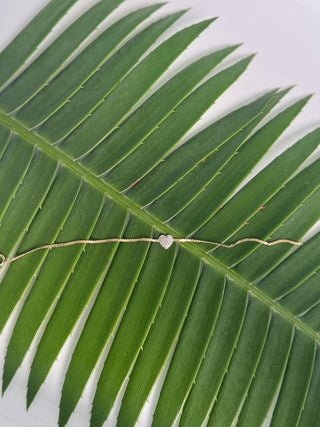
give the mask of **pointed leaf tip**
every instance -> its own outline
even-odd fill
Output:
[[[33,388],[31,388],[28,384],[27,388],[26,403],[26,410],[28,411],[37,393],[37,392],[38,391],[34,392]]]
[[[237,49],[244,45],[244,43],[237,43],[239,44],[231,45],[231,47],[233,47],[235,49]]]
[[[8,387],[9,386],[12,379],[12,375],[11,377],[5,374],[5,371],[3,375],[2,388],[2,397],[3,397]]]
[[[203,27],[202,30],[203,31],[209,27],[217,18],[211,18],[204,20],[190,26],[195,28],[198,27]]]
[[[160,9],[167,4],[165,3],[157,3],[152,5],[140,8],[137,12],[139,11],[148,14],[148,18],[149,17]]]
[[[61,406],[60,408],[58,422],[58,427],[63,427],[67,424],[69,417],[68,418],[64,416],[64,415],[61,410]]]
[[[294,104],[302,104],[301,107],[301,109],[305,106],[314,95],[315,94],[310,94],[302,98],[298,99],[298,101]]]
[[[214,51],[216,52],[220,51],[220,52],[224,51],[232,53],[233,52],[241,46],[241,44],[236,44],[234,45],[230,45],[218,50],[219,51]]]
[[[297,86],[296,84],[293,84],[289,86],[288,87],[283,89],[284,90],[288,90],[289,91]]]
[[[172,18],[176,20],[180,19],[185,13],[189,11],[189,9],[185,9],[183,10],[179,10],[181,11],[174,12],[160,19],[160,21],[163,19],[167,19],[171,17]]]
[[[2,396],[3,396],[11,382],[19,366],[15,366],[14,363],[12,365],[12,359],[8,357],[7,353],[5,360],[3,371],[2,380]]]
[[[180,11],[174,13],[180,13],[184,14],[190,11],[192,8],[186,8]]]
[[[309,95],[305,97],[307,103],[312,97],[313,97],[317,94],[314,93],[313,93],[309,94]]]
[[[296,85],[291,85],[293,86],[290,86],[286,88],[283,89],[279,88],[278,89],[278,95],[282,96],[283,97],[287,95],[295,86]]]
[[[184,9],[180,11],[175,12],[170,16],[177,16],[177,20],[178,19],[184,15],[188,12],[189,12],[191,8],[186,8],[188,9]]]
[[[258,53],[259,52],[256,52],[252,54],[247,57],[249,60],[249,57],[251,61]]]
[[[215,21],[219,18],[217,17],[212,17],[214,18],[210,18],[208,19],[203,21],[205,24],[206,22],[208,27],[209,26]]]
[[[235,64],[236,65],[238,65],[243,64],[247,69],[247,67],[251,62],[255,56],[255,54],[251,54],[253,55],[250,55],[242,59]]]
[[[157,3],[153,5],[148,6],[143,9],[147,10],[153,10],[155,11],[161,8],[167,4],[166,2],[160,2],[162,3]]]
[[[245,67],[246,68],[251,62],[255,56],[255,54],[251,54],[251,55],[245,57],[239,60],[229,67],[236,66],[240,66],[238,65],[243,64]]]

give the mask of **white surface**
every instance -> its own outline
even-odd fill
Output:
[[[158,17],[170,11],[188,7],[192,7],[191,11],[183,17],[175,27],[191,24],[201,19],[216,16],[221,16],[188,50],[179,62],[184,63],[190,58],[228,44],[244,43],[234,58],[258,51],[258,54],[243,77],[225,94],[221,98],[206,117],[211,120],[232,107],[268,89],[281,86],[286,87],[296,83],[298,85],[287,98],[286,104],[301,95],[316,94],[291,128],[280,140],[278,149],[297,139],[300,135],[320,124],[320,58],[318,44],[320,37],[320,4],[318,0],[270,0],[266,2],[259,0],[169,0],[169,4],[157,13]],[[20,426],[45,427],[57,426],[58,405],[67,351],[59,356],[59,361],[48,377],[29,413],[25,413],[25,389],[31,358],[30,353],[4,397],[0,401],[0,427],[16,427]],[[0,50],[21,29],[38,10],[48,2],[47,0],[0,0]],[[80,427],[88,425],[89,402],[92,397],[90,385],[68,425]],[[152,1],[136,0],[128,0],[115,15],[152,3]],[[97,1],[80,0],[79,4],[67,18],[66,21]],[[0,338],[0,356],[1,364],[5,353],[10,324]],[[180,65],[178,61],[172,68],[172,72]],[[145,418],[139,425],[146,425]]]

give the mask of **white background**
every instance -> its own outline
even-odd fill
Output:
[[[319,51],[320,29],[320,4],[319,0],[183,0],[168,0],[169,4],[160,10],[155,16],[162,16],[170,11],[193,7],[177,24],[174,28],[180,28],[204,18],[221,16],[190,48],[185,55],[171,67],[171,73],[190,59],[229,44],[245,43],[233,57],[238,58],[251,53],[259,52],[245,74],[217,103],[200,124],[202,127],[206,120],[214,119],[234,106],[239,104],[268,89],[297,85],[286,99],[284,105],[302,95],[315,94],[300,116],[280,140],[276,149],[280,150],[302,135],[320,124],[320,58]],[[49,427],[57,425],[58,404],[67,350],[60,357],[28,414],[25,410],[25,390],[28,369],[31,359],[30,353],[4,397],[0,401],[0,427],[16,427],[20,426]],[[0,51],[41,7],[49,2],[46,0],[0,0]],[[89,386],[74,415],[70,421],[69,426],[80,427],[88,425],[89,402],[92,397]],[[128,0],[114,15],[115,17],[139,7],[151,4],[153,0]],[[74,16],[77,16],[90,5],[94,4],[96,0],[80,0],[78,6],[73,8],[66,19],[64,24]],[[10,329],[10,324],[0,338],[0,368],[2,368],[8,333]],[[59,25],[50,37],[55,37],[63,26]],[[144,417],[139,425],[147,425]],[[115,425],[112,420],[107,425]]]

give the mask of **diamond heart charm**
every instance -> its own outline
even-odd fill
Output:
[[[174,241],[174,239],[172,235],[160,235],[158,240],[159,240],[160,245],[166,250],[170,248]]]

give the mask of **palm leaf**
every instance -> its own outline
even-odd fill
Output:
[[[80,239],[123,238],[156,238],[163,234],[229,243],[248,237],[301,240],[319,219],[320,195],[319,159],[304,165],[320,143],[320,129],[313,130],[281,154],[244,185],[244,181],[309,100],[308,96],[268,116],[289,90],[272,90],[221,118],[190,138],[187,133],[222,93],[240,77],[253,57],[245,58],[215,73],[211,71],[238,47],[232,46],[199,58],[150,91],[175,60],[214,20],[207,20],[178,31],[154,47],[155,42],[185,11],[150,21],[149,16],[163,4],[148,6],[114,21],[110,17],[108,28],[81,50],[76,49],[122,1],[101,0],[72,24],[21,72],[22,65],[75,1],[52,0],[0,54],[0,217],[1,221],[0,250],[7,259],[46,244],[61,243]],[[318,287],[319,232],[297,249],[287,243],[270,247],[250,241],[229,249],[192,242],[174,243],[167,251],[150,241],[131,243],[85,244],[34,252],[1,267],[0,326],[2,330],[21,298],[24,302],[17,315],[5,358],[2,388],[5,392],[36,337],[37,345],[28,380],[26,405],[30,407],[69,335],[78,327],[62,387],[59,426],[67,424],[93,372],[99,372],[91,413],[91,426],[102,426],[121,390],[124,394],[118,418],[118,426],[134,426],[158,379],[162,376],[152,424],[162,426],[179,421],[181,425],[260,426],[270,411],[271,426],[319,426],[319,366],[320,294]]]

